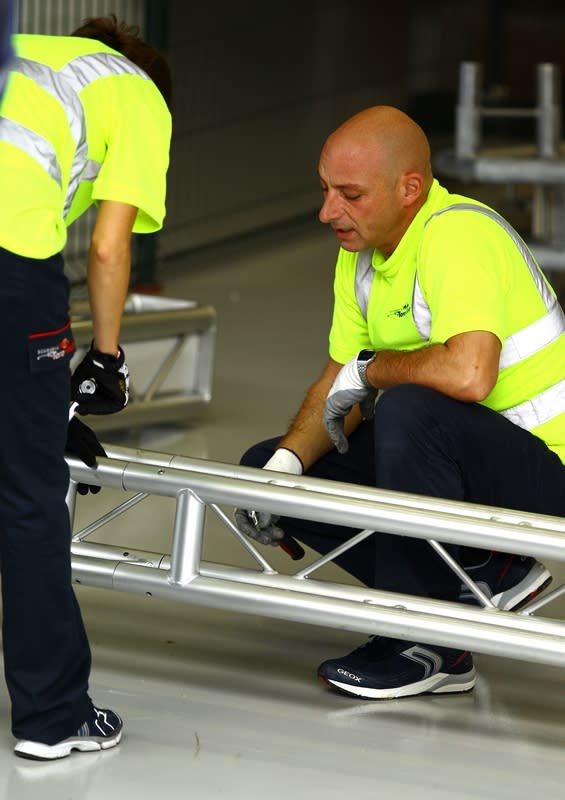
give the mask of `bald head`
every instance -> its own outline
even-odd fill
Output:
[[[409,117],[398,109],[388,106],[376,106],[364,110],[347,120],[328,137],[322,150],[319,163],[320,185],[325,198],[319,215],[321,221],[332,225],[343,248],[354,251],[369,247],[377,248],[387,257],[393,252],[414,218],[425,203],[433,181],[428,140],[421,128]]]
[[[374,167],[384,177],[393,182],[405,173],[417,173],[422,176],[426,193],[432,182],[429,145],[426,135],[419,125],[401,110],[390,106],[380,105],[365,109],[347,120],[328,137],[325,148],[337,148],[348,151],[353,157],[363,159],[369,168]]]

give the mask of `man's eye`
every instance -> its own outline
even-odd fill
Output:
[[[353,201],[359,199],[361,195],[359,194],[344,194],[344,198],[348,200]]]

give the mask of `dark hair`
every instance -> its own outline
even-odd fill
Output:
[[[81,26],[72,32],[72,36],[95,39],[120,52],[149,75],[160,91],[170,110],[172,103],[172,80],[170,67],[164,56],[153,46],[144,41],[137,26],[129,26],[123,22],[119,22],[113,13],[107,17],[93,18],[86,19]]]

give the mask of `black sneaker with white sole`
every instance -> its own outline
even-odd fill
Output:
[[[15,754],[21,757],[36,760],[48,761],[68,757],[74,749],[83,752],[98,751],[108,749],[118,745],[121,739],[123,723],[120,717],[110,709],[99,709],[93,706],[91,713],[74,736],[69,737],[55,744],[51,745],[29,740],[17,740],[14,750]]]
[[[501,610],[516,610],[534,598],[550,584],[552,577],[548,569],[542,564],[531,557],[523,557],[506,553],[494,552],[489,554],[483,563],[469,567],[465,567],[465,571],[491,601]],[[467,586],[462,583],[458,601],[473,604],[479,604],[478,600]]]
[[[318,667],[318,676],[324,682],[343,693],[365,699],[388,699],[428,693],[442,694],[469,691],[474,687],[476,678],[471,654],[466,651],[455,650],[434,645],[425,645],[389,638],[374,636],[366,644],[343,657],[325,661]]]

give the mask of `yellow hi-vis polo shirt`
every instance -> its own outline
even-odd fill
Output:
[[[489,331],[499,338],[502,349],[497,383],[483,403],[541,438],[565,463],[565,318],[555,295],[526,246],[505,220],[483,204],[449,192],[434,181],[428,197],[395,250],[387,260],[376,250],[369,254],[369,267],[363,280],[361,265],[363,254],[339,250],[334,285],[335,302],[330,337],[330,357],[344,364],[362,349],[409,351],[446,341],[457,334],[477,330]]]
[[[146,74],[121,54],[95,40],[75,37],[33,35],[17,35],[12,38],[17,59],[12,64],[0,114],[0,247],[27,257],[42,259],[61,251],[65,245],[68,226],[94,202],[109,200],[131,204],[139,209],[133,230],[137,233],[148,233],[161,229],[165,212],[166,177],[171,133],[171,116],[162,95]]]

